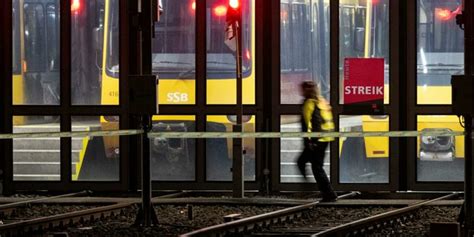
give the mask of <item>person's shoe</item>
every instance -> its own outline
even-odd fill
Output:
[[[337,194],[333,192],[334,193],[332,193],[328,195],[323,195],[323,198],[319,201],[322,202],[333,202],[337,201]]]

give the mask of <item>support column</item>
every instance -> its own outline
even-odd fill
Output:
[[[465,204],[465,228],[464,230],[465,236],[474,236],[474,220],[473,216],[474,210],[473,200],[474,182],[474,178],[473,174],[474,168],[472,144],[473,140],[472,137],[472,115],[464,115],[465,123],[465,192],[464,196]],[[474,69],[473,53],[474,47],[474,24],[474,2],[470,0],[465,0],[464,3],[463,20],[464,26],[465,48],[464,56],[465,74],[465,80],[472,80],[472,77]],[[474,88],[470,88],[470,90],[474,90]]]

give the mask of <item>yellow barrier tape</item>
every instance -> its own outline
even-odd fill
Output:
[[[325,137],[406,137],[429,136],[463,136],[465,132],[459,131],[387,131],[385,132],[315,132],[311,133],[301,132],[185,132],[152,132],[148,133],[148,138],[270,138]],[[8,134],[0,134],[0,139],[29,138],[65,137],[93,137],[116,136],[127,136],[143,134],[143,130],[112,130],[108,131],[91,131],[69,132],[20,133]]]
[[[315,132],[311,133],[301,132],[185,132],[187,133],[179,132],[152,132],[148,134],[148,138],[268,138],[313,137],[406,137],[429,136],[460,136],[464,135],[464,132],[458,131],[448,132],[450,131],[389,131],[385,132]]]
[[[90,131],[68,132],[56,132],[24,133],[2,134],[0,134],[0,139],[5,139],[26,138],[36,138],[59,137],[93,137],[116,136],[128,136],[132,135],[143,134],[143,130],[112,130],[108,131]]]

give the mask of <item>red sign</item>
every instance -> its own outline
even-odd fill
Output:
[[[344,88],[344,104],[361,103],[376,103],[378,102],[383,103],[384,95],[384,58],[346,58],[344,62],[344,80],[343,84]]]

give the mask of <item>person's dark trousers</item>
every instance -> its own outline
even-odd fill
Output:
[[[303,152],[298,159],[297,164],[298,162],[298,167],[300,171],[306,179],[306,174],[305,167],[307,162],[310,162],[312,166],[312,170],[320,191],[322,194],[323,198],[332,199],[337,197],[331,186],[327,175],[323,168],[324,162],[325,153],[329,143],[327,142],[315,142],[310,149],[309,145],[305,145]]]

